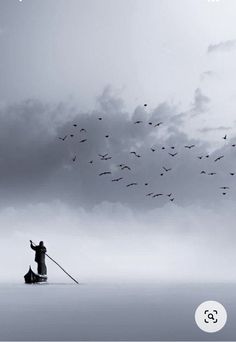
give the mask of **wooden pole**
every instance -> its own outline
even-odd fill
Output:
[[[51,260],[65,273],[76,283],[79,284],[79,282],[75,279],[61,266],[52,258],[46,253],[44,254]],[[33,241],[32,243],[35,245],[35,244]]]

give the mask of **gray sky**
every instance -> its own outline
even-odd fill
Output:
[[[52,254],[62,260],[84,279],[150,279],[195,281],[204,280],[234,280],[235,267],[231,261],[235,257],[234,238],[235,176],[229,174],[236,172],[235,156],[236,148],[235,111],[235,78],[236,30],[234,14],[236,4],[232,1],[140,1],[23,0],[0,0],[0,106],[0,219],[2,240],[6,242],[0,253],[5,255],[12,244],[21,257],[16,261],[13,255],[5,265],[2,274],[11,279],[14,265],[17,261],[19,278],[33,259],[27,244],[29,239],[45,240]],[[206,256],[217,261],[210,269],[204,262]],[[156,198],[146,195],[151,192],[164,194]],[[99,154],[106,154],[112,159],[100,160]],[[121,170],[120,164],[126,164],[132,170]],[[52,268],[50,273],[57,277],[57,270]],[[108,170],[112,175],[98,176]],[[134,181],[138,186],[126,187]],[[137,152],[141,157],[136,157],[131,151]],[[193,144],[192,150],[184,147]],[[216,158],[223,155],[222,159],[215,162]],[[65,141],[58,139],[67,135]],[[121,177],[119,182],[111,181]],[[172,169],[166,172],[163,167]]]

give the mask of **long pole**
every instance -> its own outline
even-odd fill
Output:
[[[52,258],[46,253],[44,254],[51,260],[65,273],[76,283],[79,284],[79,282],[70,275],[64,268],[60,265]],[[32,243],[35,245],[36,245],[33,241]]]

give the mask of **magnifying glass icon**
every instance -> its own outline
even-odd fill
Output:
[[[208,316],[209,319],[214,320],[214,317],[212,313],[209,313]]]

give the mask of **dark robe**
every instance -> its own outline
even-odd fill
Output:
[[[42,275],[46,275],[47,274],[47,270],[45,262],[45,255],[47,251],[45,246],[39,246],[41,245],[35,246],[31,243],[31,248],[36,252],[35,255],[35,260],[38,265],[38,274]]]

